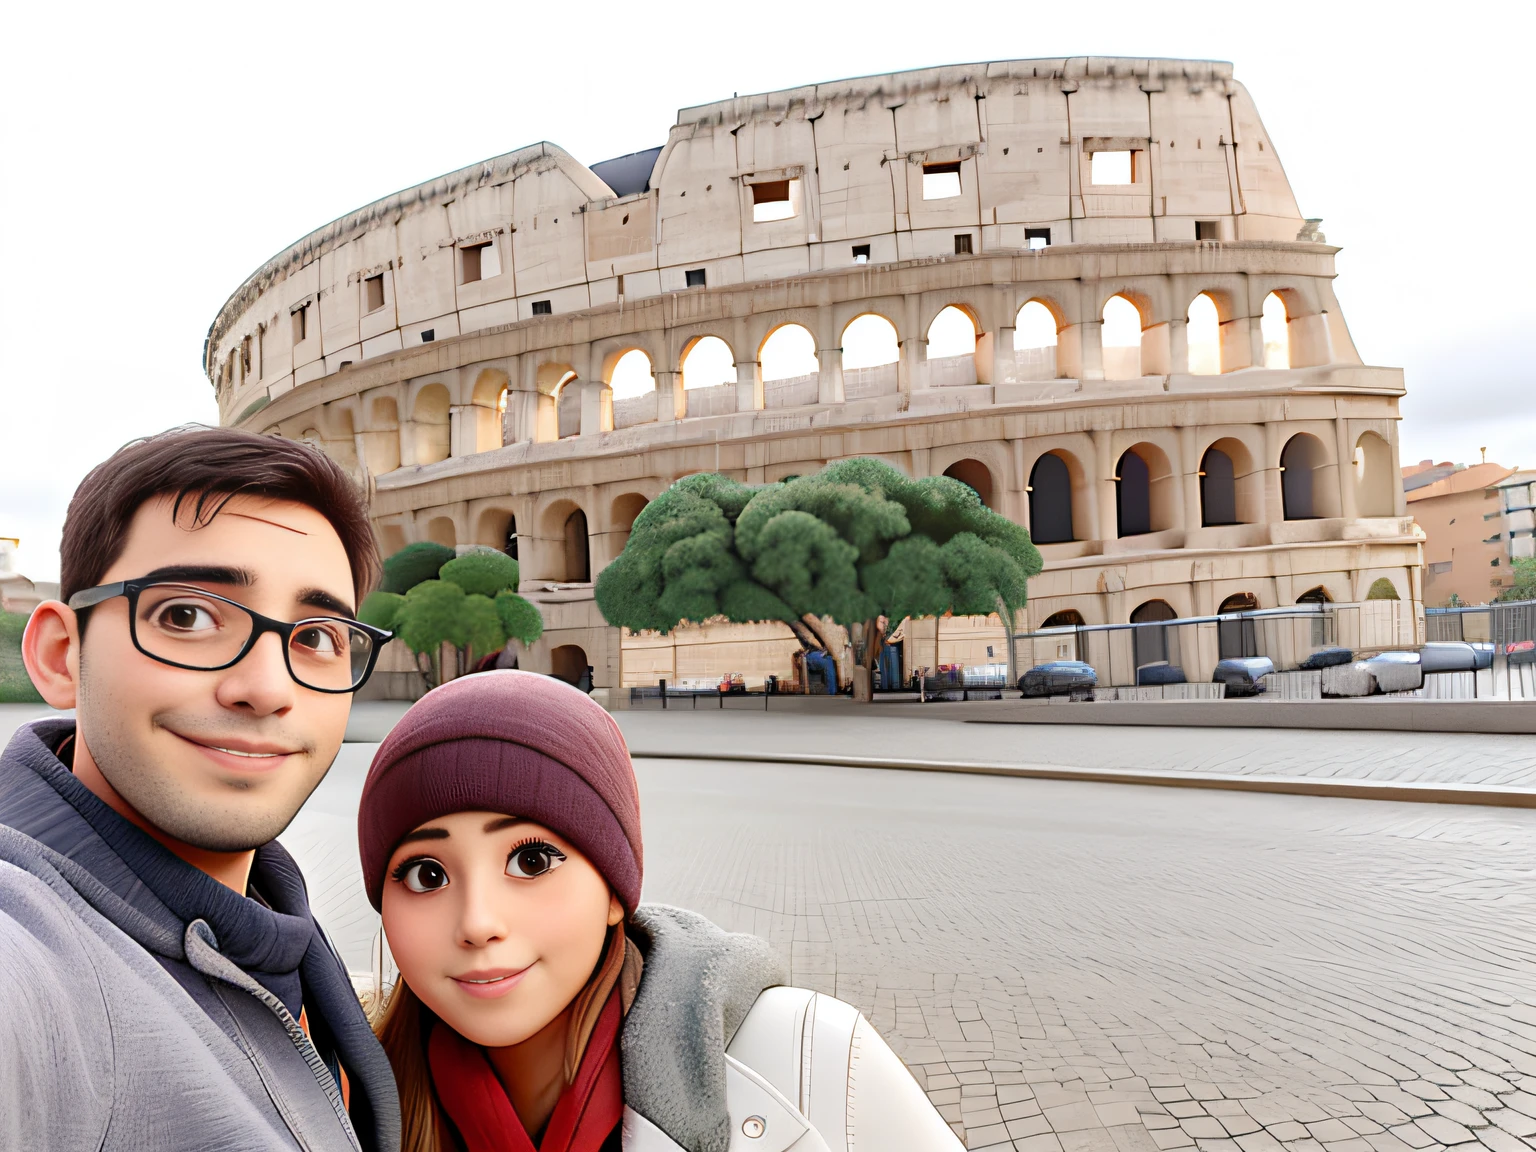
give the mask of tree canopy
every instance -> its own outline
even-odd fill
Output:
[[[1025,604],[1028,578],[1041,570],[1041,559],[1026,530],[987,508],[973,489],[947,476],[912,480],[880,460],[854,459],[831,464],[819,473],[756,488],[717,474],[686,476],[653,501],[637,516],[624,552],[600,574],[596,589],[597,605],[610,624],[668,633],[679,624],[722,617],[735,622],[778,620],[793,624],[807,616],[826,617],[844,626],[887,619],[1014,610]]]
[[[368,596],[358,616],[365,622],[392,630],[415,655],[430,683],[443,679],[437,661],[444,644],[457,648],[463,667],[503,647],[511,638],[530,646],[542,633],[543,621],[537,607],[516,593],[520,573],[516,560],[488,548],[459,555],[441,546],[416,544],[408,546],[385,561],[385,588]]]

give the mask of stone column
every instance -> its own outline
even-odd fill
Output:
[[[676,371],[654,370],[653,375],[655,382],[658,422],[670,422],[686,417],[686,398],[682,385],[681,373]]]
[[[1095,451],[1095,488],[1097,492],[1098,515],[1097,538],[1106,542],[1118,539],[1117,489],[1114,477],[1115,460],[1112,451],[1112,432],[1107,429],[1094,429],[1091,434]]]
[[[1184,513],[1184,528],[1188,532],[1203,526],[1203,518],[1199,470],[1201,462],[1196,453],[1196,427],[1186,425],[1178,428],[1181,461],[1182,483],[1182,497]]]
[[[449,411],[450,421],[450,437],[449,456],[456,457],[471,454],[475,451],[475,442],[476,428],[473,415],[466,416],[466,405],[450,405]]]
[[[914,337],[900,342],[898,368],[898,388],[900,392],[908,394],[925,390],[929,387],[926,357],[928,343],[926,338]]]
[[[1284,521],[1284,507],[1279,458],[1284,441],[1284,427],[1282,422],[1271,421],[1264,424],[1265,459],[1260,462],[1263,478],[1265,518],[1267,522]]]
[[[1358,518],[1358,505],[1355,479],[1354,452],[1346,420],[1338,417],[1335,421],[1336,441],[1337,471],[1340,499],[1340,515],[1346,519]]]
[[[993,333],[990,382],[995,385],[1015,382],[1018,376],[1015,355],[1015,342],[1016,328],[1011,325],[1001,326]]]
[[[1252,355],[1251,334],[1254,327],[1249,317],[1241,316],[1221,323],[1219,328],[1221,367],[1223,373],[1254,366],[1255,363],[1262,363],[1262,354],[1257,362]]]
[[[1169,373],[1173,375],[1188,375],[1189,369],[1187,318],[1176,318],[1168,321]]]
[[[817,354],[819,365],[819,389],[818,402],[823,405],[840,404],[844,402],[844,390],[842,370],[842,349],[838,347],[818,348]]]
[[[754,361],[736,363],[737,380],[736,385],[736,407],[738,412],[761,410],[764,406],[764,401],[760,362]]]
[[[590,381],[580,384],[580,435],[584,436],[595,435],[604,430],[602,426],[602,396],[605,386],[599,381]],[[574,380],[567,387],[578,386]]]
[[[1071,327],[1077,338],[1079,354],[1080,380],[1105,380],[1102,341],[1102,319],[1092,319]]]

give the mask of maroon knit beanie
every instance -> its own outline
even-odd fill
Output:
[[[404,835],[428,821],[458,812],[480,810],[526,817],[567,838],[603,875],[627,910],[633,912],[639,901],[643,869],[638,790],[627,747],[615,721],[587,695],[562,681],[526,671],[502,670],[465,676],[431,691],[407,711],[376,752],[362,791],[358,822],[362,868],[368,899],[379,910],[388,860]]]

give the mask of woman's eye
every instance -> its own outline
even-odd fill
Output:
[[[534,878],[556,869],[566,860],[566,856],[557,848],[546,842],[535,842],[517,847],[509,856],[506,871],[507,875],[520,878]]]
[[[417,893],[425,893],[435,891],[447,886],[448,882],[446,871],[440,863],[434,860],[422,860],[411,863],[398,873],[398,877],[408,890]]]
[[[218,627],[218,622],[206,608],[197,604],[179,603],[165,606],[159,613],[158,621],[161,627],[167,630],[177,632],[195,632]]]

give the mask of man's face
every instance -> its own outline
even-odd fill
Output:
[[[79,652],[78,738],[107,782],[150,825],[184,843],[217,853],[245,851],[269,842],[286,827],[329,768],[342,742],[352,696],[318,692],[298,685],[288,673],[281,636],[264,633],[241,662],[220,671],[195,671],[168,666],[139,652],[131,639],[128,600],[120,596],[91,609]],[[320,513],[302,504],[236,495],[205,526],[193,528],[185,501],[179,521],[173,521],[170,498],[153,499],[137,510],[124,550],[99,583],[148,577],[195,585],[280,621],[354,613],[352,570],[338,534]]]

